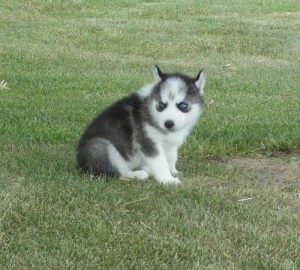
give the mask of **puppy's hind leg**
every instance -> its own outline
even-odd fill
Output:
[[[106,140],[98,137],[89,140],[81,144],[78,149],[77,158],[78,167],[87,172],[96,175],[118,175],[119,171],[114,165],[109,158],[109,149],[111,144]]]
[[[81,144],[78,149],[77,158],[78,167],[85,171],[95,175],[115,175],[124,177],[129,178],[135,178],[141,180],[143,180],[149,177],[149,175],[146,171],[142,170],[138,170],[134,171],[132,169],[113,144],[112,144],[107,140],[100,138],[93,138],[86,142]]]
[[[140,180],[144,180],[148,178],[149,178],[149,174],[144,170],[138,170],[134,171],[129,171],[126,173],[126,177],[130,178],[134,178]]]
[[[145,170],[132,170],[128,165],[126,161],[112,144],[109,144],[108,150],[108,154],[110,162],[116,167],[121,177],[142,180],[148,179],[149,175]]]

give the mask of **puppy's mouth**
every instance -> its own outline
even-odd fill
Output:
[[[169,133],[175,132],[178,130],[174,127],[170,128],[166,128],[165,126],[164,130],[167,132],[171,132]]]

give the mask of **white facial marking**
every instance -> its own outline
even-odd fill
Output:
[[[185,95],[185,94],[184,90],[186,86],[184,82],[181,79],[177,78],[171,78],[167,80],[162,87],[161,94],[160,92],[161,96],[163,102],[167,102],[173,99],[174,98],[178,101],[184,99]]]

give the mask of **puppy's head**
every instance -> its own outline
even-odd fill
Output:
[[[163,73],[158,66],[154,66],[153,72],[156,83],[152,91],[150,102],[150,114],[158,127],[165,132],[175,132],[194,125],[204,109],[204,102],[203,93],[205,82],[205,76],[203,70],[200,71],[195,78],[192,78],[179,73]]]

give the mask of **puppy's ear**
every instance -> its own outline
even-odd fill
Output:
[[[155,81],[156,82],[160,82],[162,79],[163,81],[164,75],[161,71],[159,67],[156,65],[154,65],[153,68],[153,73]]]
[[[204,70],[200,70],[200,71],[194,80],[194,83],[199,90],[199,92],[202,96],[204,92],[204,87],[206,79],[205,78]]]

